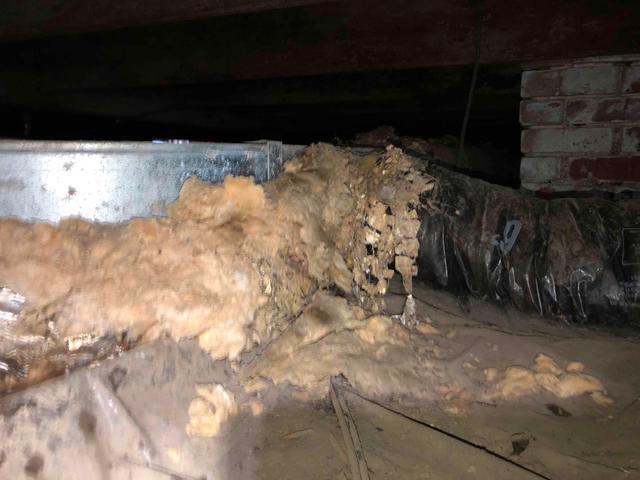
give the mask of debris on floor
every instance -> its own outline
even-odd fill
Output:
[[[486,396],[488,400],[501,399],[513,399],[525,395],[530,395],[544,389],[559,398],[566,398],[588,394],[596,403],[607,405],[612,402],[602,384],[597,378],[583,373],[584,365],[579,362],[572,362],[567,365],[566,370],[561,368],[552,358],[541,353],[536,356],[532,368],[516,366],[510,366],[503,372],[499,372],[494,368],[488,368],[484,370],[485,377],[490,386]]]
[[[200,385],[196,386],[197,397],[189,404],[189,423],[187,426],[187,433],[192,436],[209,437],[214,437],[220,433],[222,425],[231,417],[237,414],[238,409],[236,401],[232,393],[228,392],[223,385],[217,384],[213,385]]]

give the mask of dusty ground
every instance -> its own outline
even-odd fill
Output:
[[[214,362],[193,342],[164,341],[134,350],[91,369],[84,369],[1,399],[0,433],[13,442],[1,450],[0,478],[145,478],[351,479],[345,443],[329,399],[306,400],[306,392],[286,386],[271,387],[261,393],[263,412],[256,416],[242,409],[223,426],[223,434],[209,439],[186,436],[187,412],[197,384],[221,383],[239,398],[243,395],[237,375],[227,362]],[[344,392],[358,429],[371,478],[540,478],[484,451],[481,446],[550,479],[613,479],[640,478],[640,441],[636,435],[640,426],[640,373],[637,368],[640,352],[637,340],[562,327],[479,303],[471,303],[469,312],[463,313],[449,297],[417,287],[417,305],[417,318],[428,318],[439,333],[433,341],[459,348],[449,358],[450,375],[471,375],[487,367],[529,366],[536,355],[544,352],[559,362],[579,361],[604,384],[614,403],[608,406],[599,405],[588,396],[561,399],[543,391],[508,402],[432,402],[390,397],[378,402],[391,410]],[[389,298],[389,309],[400,309],[404,297]],[[406,417],[431,425],[467,441],[461,441]]]
[[[430,316],[436,325],[456,336],[463,353],[457,361],[468,369],[480,369],[491,366],[529,365],[533,357],[541,352],[559,360],[583,362],[592,373],[603,381],[613,400],[611,406],[599,406],[586,396],[560,399],[544,392],[524,397],[517,401],[497,404],[475,402],[462,415],[454,415],[438,408],[419,406],[400,408],[409,415],[433,424],[510,458],[550,478],[560,479],[640,478],[640,441],[635,433],[640,425],[640,375],[636,366],[640,357],[640,345],[637,338],[627,338],[551,324],[537,318],[509,310],[501,310],[481,302],[471,302],[469,312],[463,313],[449,296],[420,288],[415,294],[429,303],[419,302],[421,314]],[[527,446],[520,454],[518,444]]]
[[[451,362],[450,369],[481,370],[486,367],[504,368],[514,365],[529,365],[537,354],[543,352],[559,360],[584,362],[591,372],[603,381],[613,400],[611,406],[599,406],[587,396],[564,399],[542,392],[510,402],[472,402],[459,412],[443,409],[440,403],[389,399],[383,403],[389,410],[351,394],[347,395],[359,432],[372,478],[427,478],[448,479],[471,478],[538,478],[486,453],[480,446],[551,479],[605,479],[640,478],[640,441],[636,435],[640,426],[640,375],[637,366],[640,356],[638,340],[557,325],[479,302],[471,302],[469,312],[463,312],[448,295],[418,287],[415,297],[428,299],[428,303],[418,301],[417,316],[428,316],[448,340],[456,340],[460,351]],[[332,412],[324,419],[317,409],[308,408],[295,412],[290,430],[304,439],[304,450],[315,459],[333,457],[333,461],[325,461],[322,467],[300,463],[300,444],[293,445],[282,437],[267,441],[266,445],[277,450],[278,464],[271,463],[272,456],[265,454],[263,464],[266,468],[263,478],[275,478],[293,472],[288,478],[350,478],[350,471],[344,455],[337,451],[336,444],[343,445],[338,432],[330,430]],[[474,447],[404,417],[397,412],[435,427],[473,443]],[[399,310],[404,299],[388,297],[389,308]],[[269,421],[278,424],[286,414],[275,411]],[[336,461],[343,466],[343,472],[335,476]]]

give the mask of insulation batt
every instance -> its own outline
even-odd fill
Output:
[[[177,201],[169,207],[165,218],[136,219],[126,224],[106,225],[72,218],[61,221],[58,225],[24,223],[14,220],[0,220],[0,283],[24,295],[28,301],[15,333],[41,336],[50,343],[74,344],[73,338],[113,335],[149,341],[166,334],[177,340],[197,336],[201,347],[217,359],[237,359],[242,352],[273,338],[298,316],[314,291],[331,286],[355,296],[360,304],[373,312],[380,310],[394,262],[410,291],[418,245],[416,236],[420,223],[415,209],[421,193],[433,187],[429,176],[420,172],[420,162],[395,148],[363,156],[328,145],[313,145],[287,164],[281,177],[261,187],[250,178],[227,178],[223,185],[209,185],[192,178],[186,182]]]

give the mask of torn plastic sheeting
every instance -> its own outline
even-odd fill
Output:
[[[0,389],[0,393],[10,392],[17,385],[26,386],[30,383],[27,378],[30,374],[33,364],[39,362],[36,374],[32,375],[34,383],[45,378],[55,372],[60,372],[77,366],[89,364],[95,360],[122,351],[121,345],[112,334],[99,337],[87,334],[64,338],[59,338],[54,331],[29,333],[22,331],[19,315],[25,307],[27,298],[7,287],[0,287],[0,381],[6,382]],[[52,327],[47,326],[47,331]]]
[[[519,309],[574,322],[605,325],[640,326],[640,201],[613,202],[598,198],[544,200],[432,166],[429,171],[437,180],[435,189],[422,195],[421,224],[419,236],[418,278],[462,296],[470,295],[502,304],[511,304]]]
[[[6,375],[12,375],[19,378],[26,376],[30,364],[33,356],[33,349],[34,345],[38,348],[38,339],[15,335],[13,334],[13,330],[18,318],[18,315],[23,308],[26,300],[23,296],[6,287],[0,287],[0,377]]]

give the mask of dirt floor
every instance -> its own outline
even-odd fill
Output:
[[[640,426],[640,375],[636,368],[640,355],[638,340],[548,323],[537,317],[498,308],[479,301],[471,301],[465,313],[455,305],[456,301],[447,295],[420,288],[416,292],[420,314],[429,316],[438,327],[456,338],[461,349],[457,362],[467,369],[482,369],[490,366],[503,368],[514,365],[529,365],[536,354],[545,353],[560,362],[581,361],[592,374],[602,380],[613,400],[612,405],[600,406],[586,396],[561,399],[543,392],[523,397],[513,402],[492,403],[473,402],[468,410],[458,415],[436,408],[417,406],[407,408],[395,407],[411,417],[429,423],[519,463],[549,478],[562,479],[640,478],[640,442],[635,434]],[[443,474],[433,478],[463,478]],[[490,478],[479,474],[476,478]]]
[[[539,318],[473,301],[463,311],[450,296],[419,287],[415,296],[428,302],[418,300],[418,317],[429,317],[435,326],[458,343],[459,351],[452,355],[451,368],[477,369],[531,364],[533,357],[542,352],[555,358],[582,362],[604,382],[614,402],[609,406],[599,406],[587,396],[561,399],[549,394],[539,393],[506,403],[473,402],[463,411],[446,410],[436,403],[417,403],[405,400],[368,401],[352,393],[346,393],[357,427],[371,478],[429,478],[434,479],[501,478],[601,479],[640,478],[640,441],[636,435],[640,426],[640,375],[636,367],[640,358],[640,350],[637,338],[625,338],[548,323]],[[270,440],[267,445],[278,450],[276,466],[270,462],[273,457],[266,455],[264,478],[351,478],[346,456],[338,447],[344,445],[338,432],[327,427],[337,425],[330,407],[325,410],[329,418],[323,418],[318,408],[309,408],[296,413],[288,432]],[[391,296],[386,299],[392,310],[395,299],[397,312],[404,299]],[[311,458],[323,460],[323,465],[301,463],[300,458]],[[300,438],[305,454],[301,452],[299,442],[287,442],[291,435]],[[275,411],[269,421],[276,421],[283,412]],[[517,468],[514,463],[532,470],[528,471]],[[337,465],[344,469],[336,474]]]
[[[433,327],[433,346],[442,346],[449,375],[481,379],[486,368],[529,367],[541,352],[563,365],[580,361],[587,372],[601,381],[613,403],[600,405],[587,395],[562,399],[543,389],[508,401],[479,400],[442,402],[413,399],[403,396],[368,399],[349,389],[340,390],[355,424],[370,478],[445,479],[478,478],[624,479],[640,477],[640,370],[640,346],[637,339],[566,327],[475,301],[467,302],[463,310],[452,297],[416,286],[416,319]],[[220,434],[209,438],[186,435],[185,430],[196,385],[221,384],[239,399],[243,395],[236,366],[225,361],[214,361],[200,349],[195,341],[160,340],[89,368],[84,368],[0,399],[0,434],[7,439],[0,453],[0,478],[85,479],[222,479],[353,479],[348,447],[329,396],[310,396],[302,388],[273,384],[260,392],[257,411],[241,407],[222,424]],[[400,313],[404,308],[405,295],[387,295],[388,314]]]

